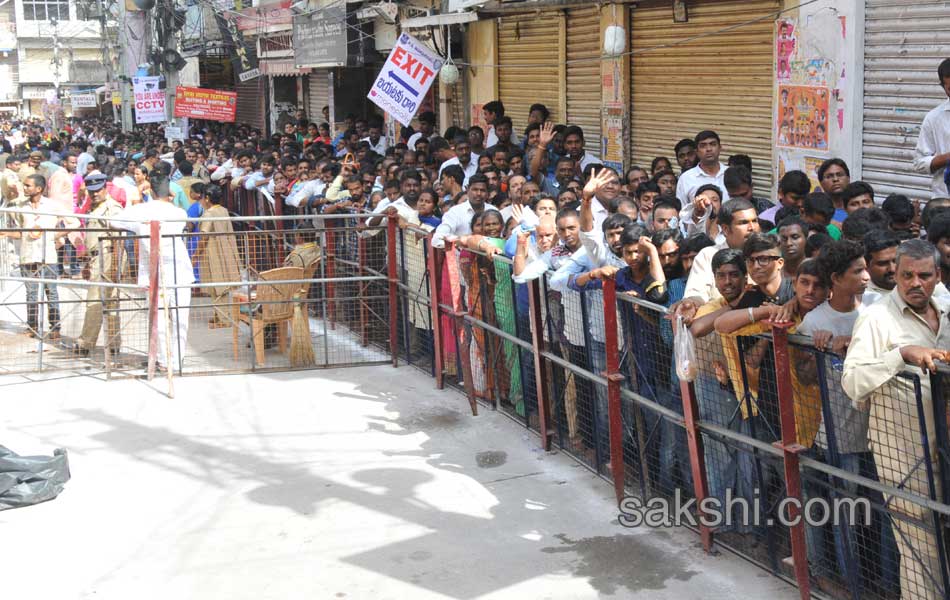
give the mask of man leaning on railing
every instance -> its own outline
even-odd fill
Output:
[[[935,246],[923,240],[909,240],[900,245],[897,254],[897,290],[865,310],[857,320],[844,365],[842,380],[844,390],[856,407],[870,412],[868,435],[880,480],[884,483],[929,498],[928,466],[936,478],[935,441],[930,381],[921,370],[935,371],[935,360],[947,361],[950,347],[950,323],[945,310],[941,309],[933,298],[934,289],[940,280],[940,258]],[[938,582],[942,581],[936,538],[933,533],[904,519],[894,519],[901,558],[901,598],[938,598]],[[921,400],[925,417],[931,464],[926,465],[913,381],[897,376],[906,369],[919,377]],[[928,513],[919,505],[894,497],[889,499],[891,510],[925,523]]]

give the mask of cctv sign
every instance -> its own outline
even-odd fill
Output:
[[[157,76],[133,78],[134,105],[137,124],[162,122],[166,120],[165,102],[166,98],[164,90],[160,89],[159,82],[161,78]]]
[[[368,98],[402,124],[408,126],[442,67],[443,59],[432,50],[408,34],[403,33],[387,59],[369,92]]]

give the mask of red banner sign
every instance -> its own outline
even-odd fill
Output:
[[[183,117],[230,122],[235,122],[237,94],[232,92],[190,87],[184,87],[178,86],[176,90],[174,117]]]

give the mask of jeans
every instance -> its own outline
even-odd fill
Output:
[[[695,385],[699,399],[699,412],[700,420],[726,428],[735,428],[734,424],[737,419],[738,405],[731,390],[722,389],[716,379],[708,375],[700,374]],[[719,500],[723,507],[725,504],[727,484],[726,475],[735,459],[726,444],[713,436],[704,435],[703,439],[709,496]]]
[[[593,408],[594,418],[594,434],[599,464],[605,464],[609,459],[609,431],[608,398],[607,387],[598,383],[594,383],[594,404]],[[605,343],[590,339],[588,348],[591,371],[599,377],[606,369],[606,350]]]
[[[27,320],[29,327],[34,331],[38,333],[41,313],[38,301],[40,283],[25,283],[27,308]],[[48,304],[48,314],[51,332],[59,332],[61,325],[58,292],[56,284],[46,283],[43,286]],[[54,265],[39,263],[20,264],[21,273],[24,278],[51,279],[57,279],[57,274]]]
[[[892,525],[886,514],[874,513],[875,521],[871,525],[871,536],[861,536],[877,546],[877,550],[869,559],[873,564],[873,570],[861,569],[859,563],[857,529],[862,526],[846,522],[846,507],[839,510],[838,524],[831,522],[838,572],[846,584],[860,595],[867,582],[862,580],[862,574],[873,572],[878,574],[878,587],[885,592],[895,592],[900,589],[900,558]],[[809,563],[814,574],[822,576],[831,575],[833,570],[828,566],[826,527],[811,526],[806,521],[806,541]],[[840,453],[838,459],[839,467],[847,472],[877,480],[873,457],[869,452],[856,453]],[[829,500],[867,496],[872,504],[883,504],[883,498],[879,493],[860,489],[857,484],[846,480],[833,481],[833,489],[838,490]],[[804,494],[807,499],[828,496],[827,490],[821,483],[828,480],[824,474],[811,472],[804,482]],[[819,451],[813,448],[808,455],[821,460]]]
[[[661,417],[659,459],[659,479],[658,483],[661,493],[672,494],[675,488],[675,474],[674,470],[678,464],[681,484],[692,494],[693,484],[688,442],[685,429],[679,425]],[[669,409],[682,413],[682,402],[679,387],[668,389],[657,389],[659,403]]]

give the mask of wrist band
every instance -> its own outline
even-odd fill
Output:
[[[752,307],[748,307],[748,311],[750,323],[754,323],[755,321],[754,312]]]

